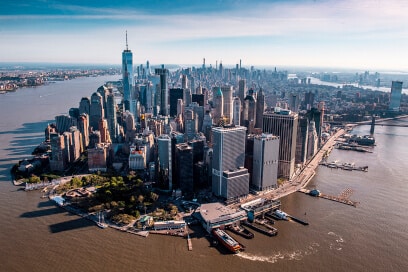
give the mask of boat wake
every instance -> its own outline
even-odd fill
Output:
[[[330,249],[339,250],[339,251],[342,250],[342,246],[341,246],[345,241],[341,236],[333,232],[329,232],[328,235],[333,236],[335,239],[336,244],[330,243],[329,246]]]
[[[240,258],[247,259],[247,260],[263,262],[274,263],[281,261],[287,260],[288,261],[295,260],[299,260],[303,259],[304,256],[315,254],[317,253],[320,246],[318,243],[313,243],[305,249],[303,250],[296,250],[292,252],[282,252],[280,251],[270,256],[264,256],[256,255],[245,252],[241,252],[236,255],[240,257]]]

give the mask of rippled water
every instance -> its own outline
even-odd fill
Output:
[[[102,230],[90,222],[69,214],[46,200],[40,198],[41,193],[20,191],[10,183],[9,168],[20,159],[26,157],[43,138],[45,126],[58,114],[66,113],[70,107],[77,107],[81,96],[89,96],[104,82],[118,77],[100,77],[79,79],[51,84],[43,87],[21,89],[16,92],[0,96],[0,212],[0,271],[244,271],[407,271],[408,263],[406,252],[408,245],[408,219],[406,209],[408,205],[408,185],[406,176],[408,149],[405,144],[408,140],[408,128],[398,127],[377,127],[375,134],[377,145],[370,154],[350,151],[334,150],[329,159],[369,166],[368,173],[332,169],[320,167],[309,188],[317,188],[326,194],[338,195],[347,188],[353,189],[350,199],[361,202],[357,208],[297,193],[282,199],[282,209],[290,214],[306,220],[311,225],[305,226],[292,222],[276,222],[279,236],[269,237],[256,233],[254,239],[248,240],[237,237],[247,248],[245,252],[234,255],[229,254],[221,247],[212,247],[200,228],[194,229],[196,233],[192,235],[193,251],[188,251],[186,239],[151,235],[145,238],[109,229]],[[360,134],[367,134],[370,126],[361,126],[355,130]]]

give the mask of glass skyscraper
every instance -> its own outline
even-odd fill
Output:
[[[122,53],[122,73],[123,87],[123,91],[125,110],[129,110],[132,114],[135,114],[134,109],[131,108],[132,103],[131,102],[132,98],[133,82],[133,56],[132,51],[128,49],[127,34],[126,32],[126,48]]]
[[[400,110],[401,98],[402,88],[403,82],[399,81],[392,81],[391,92],[390,102],[389,106],[389,110],[394,111],[398,111]]]

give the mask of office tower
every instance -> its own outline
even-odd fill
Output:
[[[239,79],[238,88],[238,97],[239,97],[241,102],[243,103],[246,96],[246,81],[245,79],[241,79],[240,81]]]
[[[182,83],[181,88],[183,89],[187,89],[188,87],[188,80],[187,75],[183,74],[182,77]]]
[[[80,132],[77,127],[74,126],[70,128],[71,137],[70,152],[70,161],[73,162],[80,158],[82,147],[82,137]]]
[[[191,109],[186,109],[184,113],[184,128],[185,136],[187,140],[188,141],[192,140],[198,132],[198,124],[195,112]]]
[[[101,142],[104,143],[110,143],[111,141],[109,133],[108,124],[108,123],[106,119],[100,119],[98,126],[100,132],[101,138]]]
[[[117,127],[116,108],[116,104],[115,99],[113,94],[109,94],[107,98],[106,118],[108,123],[109,132],[112,142],[116,142],[118,134],[117,131]]]
[[[125,110],[128,110],[134,114],[134,110],[130,108],[131,106],[132,95],[134,83],[133,85],[133,56],[131,50],[129,50],[128,46],[127,35],[127,31],[126,33],[126,48],[122,53],[122,74],[123,94],[124,98]]]
[[[204,98],[205,100],[204,94],[192,94],[192,103],[195,102],[199,104],[199,105],[204,107]]]
[[[194,191],[193,168],[193,148],[186,143],[181,143],[176,145],[176,154],[175,156],[176,160],[176,164],[175,170],[179,186],[183,193],[191,193]]]
[[[98,128],[100,119],[102,119],[104,115],[103,102],[102,96],[98,92],[94,92],[91,97],[90,114],[90,126],[95,130],[99,129]]]
[[[398,111],[400,110],[401,98],[402,88],[403,82],[399,81],[392,81],[391,92],[389,108],[390,111]]]
[[[296,141],[297,137],[298,121],[298,113],[293,113],[287,110],[281,110],[278,112],[265,112],[263,118],[263,132],[268,133],[279,136],[280,140],[279,153],[278,176],[284,178],[289,179],[293,176],[295,168]]]
[[[49,159],[51,172],[52,171],[61,171],[65,170],[66,165],[66,161],[64,157],[65,144],[64,140],[64,136],[57,133],[51,133],[50,136],[51,154]]]
[[[310,110],[313,106],[314,102],[314,98],[315,94],[310,91],[309,92],[305,94],[305,97],[303,109],[306,110]],[[339,91],[337,93],[337,98],[341,98],[341,91]],[[340,92],[340,94],[338,93]]]
[[[213,149],[212,172],[212,191],[216,196],[220,196],[229,199],[245,195],[249,193],[249,175],[248,170],[244,168],[246,133],[246,128],[241,126],[231,126],[227,127],[216,127],[212,128],[213,136]]]
[[[192,94],[190,89],[184,89],[183,96],[183,101],[186,106],[190,105],[192,102]]]
[[[241,110],[241,102],[239,98],[240,97],[234,97],[233,102],[233,111],[232,124],[233,124],[237,126],[241,125],[240,124]]]
[[[228,123],[226,124],[230,124],[232,123],[233,115],[233,87],[231,86],[223,86],[221,89],[223,96],[223,116],[226,117]]]
[[[170,108],[169,113],[171,117],[173,117],[177,116],[177,109],[178,101],[179,99],[183,99],[183,89],[179,88],[173,88],[169,90],[170,100]]]
[[[306,115],[310,124],[310,122],[312,119],[315,123],[315,127],[317,135],[319,139],[319,143],[318,143],[320,146],[321,135],[321,131],[323,118],[324,110],[324,101],[323,103],[319,103],[319,105],[322,109],[323,111],[320,110],[316,108],[313,108],[307,112],[307,114]]]
[[[320,122],[318,122],[319,126],[319,129],[315,129],[318,131],[318,136],[320,139],[321,133],[321,129],[323,125],[324,121],[324,117],[325,103],[326,102],[323,101],[319,102],[318,106],[318,110],[320,111]],[[316,124],[318,123],[315,120]]]
[[[158,182],[160,182],[169,190],[173,189],[172,156],[171,140],[170,136],[166,134],[161,134],[157,139],[158,159],[159,173],[159,177],[162,179]]]
[[[245,97],[243,110],[244,114],[243,113],[244,123],[243,121],[244,126],[248,128],[249,133],[252,133],[255,126],[256,118],[256,101],[253,90],[251,90],[253,89],[249,90],[248,95]]]
[[[303,164],[307,161],[308,141],[309,121],[305,116],[299,116],[298,123],[298,128],[296,144],[296,148],[295,163],[298,164]]]
[[[194,113],[194,117],[197,121],[197,130],[201,131],[199,130],[202,128],[204,117],[204,107],[201,106],[195,102],[194,102],[189,105],[184,107],[184,112],[187,110],[192,110]]]
[[[102,99],[102,103],[103,109],[105,109],[104,113],[105,115],[106,113],[106,106],[107,98],[110,92],[108,88],[104,85],[100,86],[97,90],[97,92],[101,95]],[[103,118],[107,118],[106,117],[104,114]]]
[[[199,85],[196,90],[196,94],[198,95],[203,94],[202,85],[201,87],[201,82],[199,82]]]
[[[79,116],[79,108],[70,108],[69,111],[69,115],[73,120],[75,124]]]
[[[205,136],[201,134],[201,136],[199,136],[188,142],[188,143],[193,149],[193,162],[194,164],[200,161],[203,161],[204,159],[204,149],[206,140]]]
[[[213,90],[213,97],[214,101],[213,102],[215,110],[213,115],[214,121],[214,123],[218,123],[223,115],[223,108],[224,104],[223,99],[223,95],[222,91],[220,87],[214,87]]]
[[[90,105],[91,103],[89,98],[87,97],[83,97],[80,102],[79,105],[79,113],[80,115],[84,113],[86,113],[88,116],[90,113]]]
[[[316,154],[318,147],[318,137],[316,132],[315,123],[312,119],[309,124],[308,135],[308,148],[307,157],[308,159],[312,157]]]
[[[265,106],[265,96],[261,87],[260,89],[257,96],[256,107],[256,116],[255,127],[258,128],[262,128],[263,112],[264,114]]]
[[[291,94],[289,98],[289,109],[294,112],[298,112],[299,108],[299,96],[295,94]]]
[[[69,116],[65,115],[60,115],[55,117],[56,123],[56,128],[57,132],[61,134],[68,131],[71,126],[75,126],[76,124],[73,119]]]
[[[196,88],[195,87],[195,81],[194,77],[190,77],[190,90],[191,88],[192,92],[195,92]]]
[[[211,141],[211,130],[213,122],[212,119],[211,113],[210,111],[206,111],[206,112],[203,119],[203,124],[201,130],[201,132],[203,132],[205,136],[208,141]]]
[[[184,106],[183,99],[178,99],[177,102],[177,117],[178,117],[184,113]]]
[[[252,183],[252,187],[256,190],[261,191],[270,189],[277,188],[278,165],[279,157],[279,137],[275,136],[271,134],[262,134],[254,137],[253,156]]]
[[[88,147],[89,143],[89,116],[86,114],[84,113],[80,115],[78,122],[78,128],[81,133],[82,137],[82,148],[81,152],[82,152]]]
[[[160,110],[159,114],[163,116],[167,116],[169,114],[168,107],[168,92],[167,79],[169,71],[163,67],[165,66],[163,65],[162,64],[162,68],[156,68],[155,70],[155,74],[160,76]]]

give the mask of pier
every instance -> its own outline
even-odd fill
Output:
[[[316,196],[322,198],[340,203],[346,204],[347,205],[356,207],[359,202],[353,201],[348,198],[351,195],[352,191],[351,189],[345,189],[339,196],[335,196],[323,194],[322,193]],[[309,194],[311,190],[306,189],[302,188],[303,189],[299,189],[298,192],[304,193],[308,195],[311,195]]]
[[[323,161],[318,164],[330,168],[335,169],[339,169],[351,171],[355,170],[356,171],[360,171],[367,172],[368,170],[368,166],[355,166],[354,163],[342,163],[342,164],[337,161],[335,161],[328,163],[327,161]]]
[[[307,222],[302,220],[290,215],[287,215],[287,217],[293,221],[301,224],[305,226],[309,225],[309,223]]]
[[[243,225],[253,229],[254,230],[259,232],[265,235],[270,236],[276,236],[278,234],[278,230],[277,229],[270,226],[271,228],[266,229],[259,227],[253,223],[249,223],[248,221],[243,221],[242,223]],[[271,229],[272,228],[274,229]]]
[[[187,238],[188,250],[191,251],[193,250],[192,246],[192,242],[190,237],[188,233],[187,236]]]

